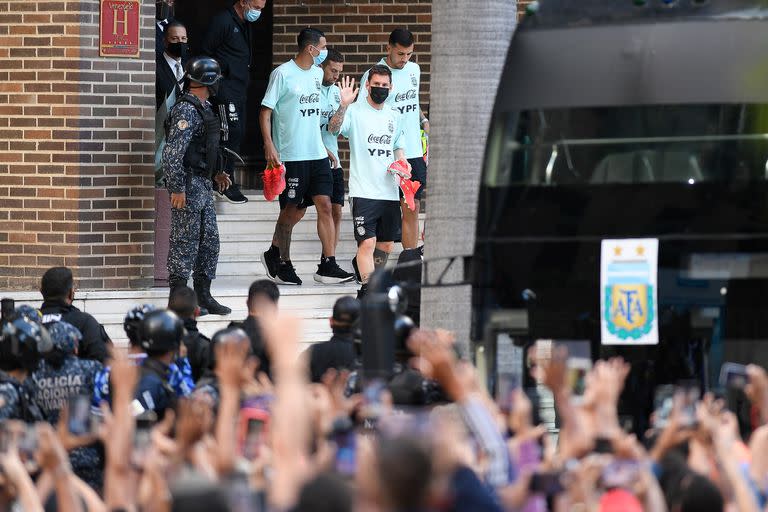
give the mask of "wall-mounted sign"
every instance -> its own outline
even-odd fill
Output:
[[[626,239],[622,240],[603,240],[601,251],[601,333],[602,343],[606,345],[649,345],[658,344],[658,312],[657,308],[658,292],[658,239]]]
[[[140,51],[140,0],[100,0],[100,35],[99,48],[100,56],[107,57],[121,57],[134,58],[139,57]]]

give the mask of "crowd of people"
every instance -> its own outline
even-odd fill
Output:
[[[337,301],[330,322],[334,337],[301,353],[301,324],[279,310],[279,288],[269,280],[257,280],[248,288],[248,317],[206,338],[195,327],[199,309],[194,290],[181,285],[173,290],[166,309],[140,304],[126,314],[124,326],[130,345],[127,351],[112,346],[94,319],[71,305],[75,290],[68,268],[52,268],[42,277],[43,307],[4,308],[0,344],[0,507],[4,510],[154,510],[257,511],[261,510],[332,511],[356,510],[427,511],[765,511],[768,480],[768,375],[760,366],[747,366],[744,390],[752,405],[751,426],[744,432],[724,401],[708,393],[694,403],[676,392],[663,419],[639,437],[624,431],[618,418],[619,399],[630,367],[619,358],[595,362],[577,396],[568,377],[568,353],[564,345],[531,355],[537,381],[552,391],[559,420],[557,436],[534,421],[538,414],[525,389],[518,387],[494,396],[472,362],[462,357],[453,334],[444,330],[411,329],[391,368],[370,368],[361,331],[361,313],[368,302],[345,296]]]
[[[394,244],[400,242],[405,250],[417,250],[420,234],[418,219],[427,178],[425,142],[430,124],[420,105],[421,69],[412,59],[416,40],[407,28],[396,28],[389,36],[384,57],[361,76],[358,88],[349,76],[340,81],[345,59],[338,50],[328,47],[325,32],[315,27],[306,27],[296,35],[296,56],[273,69],[260,108],[258,123],[264,144],[265,170],[263,174],[264,194],[270,201],[278,195],[280,209],[270,247],[260,257],[268,278],[282,285],[302,285],[291,258],[292,230],[311,206],[316,209],[320,256],[313,280],[321,284],[335,284],[356,281],[361,285],[358,295],[364,297],[371,272],[386,265]],[[227,315],[232,311],[212,298],[209,286],[215,277],[219,251],[219,238],[213,199],[215,191],[234,204],[248,201],[235,182],[233,171],[246,127],[246,105],[252,57],[251,25],[259,20],[266,0],[238,0],[212,19],[197,56],[190,56],[186,27],[178,20],[168,20],[169,0],[158,2],[157,117],[165,120],[158,136],[157,169],[170,196],[171,222],[168,267],[170,288],[187,283],[191,275],[201,307],[212,314]],[[339,154],[338,136],[350,139],[349,191],[354,235],[359,249],[350,264],[354,272],[345,271],[336,260],[346,194],[344,172]]]

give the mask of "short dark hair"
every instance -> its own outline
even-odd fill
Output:
[[[301,30],[297,38],[298,47],[300,51],[310,45],[315,45],[319,44],[321,38],[326,36],[321,30],[314,28],[308,27]]]
[[[414,38],[413,34],[409,30],[402,28],[397,28],[390,33],[389,40],[389,45],[398,45],[406,48],[412,46],[414,43]]]
[[[192,318],[198,305],[197,297],[194,290],[187,286],[176,286],[171,291],[169,297],[168,308],[175,313],[182,319]]]
[[[273,281],[265,279],[261,279],[253,282],[250,286],[248,292],[248,297],[247,302],[249,304],[259,296],[263,296],[272,302],[276,304],[280,297],[280,292],[278,287]]]
[[[74,283],[72,271],[66,267],[54,267],[47,270],[44,274],[41,281],[41,292],[44,300],[55,299],[65,299],[74,286]]]
[[[165,28],[163,32],[164,38],[165,39],[167,39],[169,31],[169,29],[178,27],[183,28],[186,30],[186,26],[178,20],[174,20],[169,23]]]
[[[376,75],[383,76],[387,76],[392,84],[392,73],[389,67],[385,65],[379,64],[375,64],[377,65],[372,66],[369,71],[367,79],[370,83],[372,76]]]
[[[332,61],[338,63],[343,63],[344,59],[343,55],[338,51],[329,47],[327,56],[324,62],[324,64]]]

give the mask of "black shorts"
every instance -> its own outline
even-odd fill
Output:
[[[293,204],[302,209],[313,204],[311,198],[318,195],[331,196],[333,189],[333,181],[328,157],[317,160],[305,161],[284,162],[286,169],[286,188],[280,195],[279,199],[281,210],[288,204]]]
[[[401,231],[402,221],[399,201],[392,201],[361,198],[351,198],[354,226],[355,241],[360,242],[375,237],[378,242],[401,242]]]
[[[427,166],[422,156],[417,158],[408,159],[408,161],[411,166],[412,170],[411,169],[412,175],[411,180],[418,181],[422,184],[415,195],[415,199],[420,200],[424,195],[427,182]],[[400,197],[403,198],[402,191],[400,192]]]
[[[336,169],[332,169],[333,187],[331,198],[331,204],[337,204],[343,207],[344,205],[345,190],[344,177],[344,172],[342,168],[338,168]]]

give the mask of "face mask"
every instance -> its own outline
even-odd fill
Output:
[[[327,48],[322,50],[320,50],[320,52],[318,56],[313,57],[314,63],[315,65],[320,66],[326,59],[328,52]]]
[[[254,9],[250,9],[245,12],[245,17],[248,22],[255,22],[260,18],[261,12],[260,10]]]
[[[167,53],[171,56],[178,59],[179,58],[183,59],[186,58],[189,48],[188,43],[180,42],[173,43],[169,43],[167,49]]]
[[[371,86],[370,91],[370,96],[373,102],[380,105],[385,102],[389,95],[389,88],[383,87],[377,87]]]

